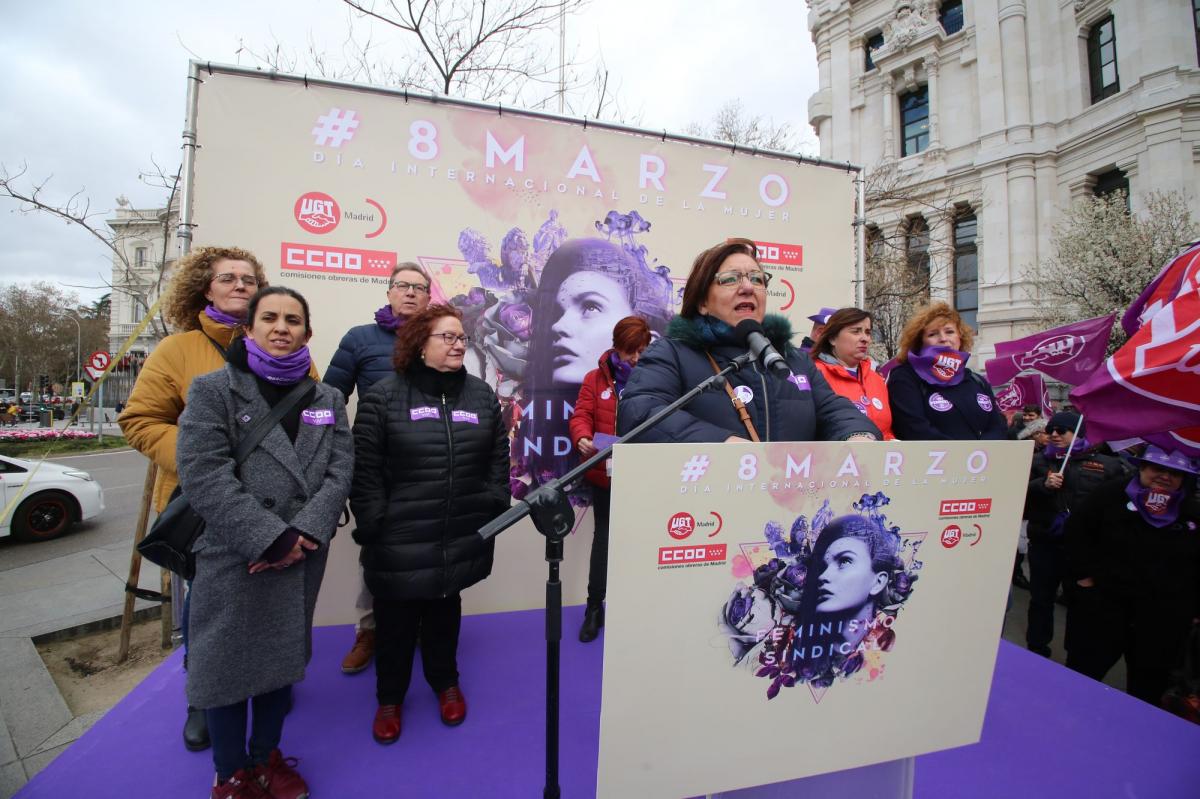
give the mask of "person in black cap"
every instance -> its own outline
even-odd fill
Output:
[[[1169,673],[1191,625],[1200,617],[1200,505],[1194,492],[1198,465],[1177,450],[1169,453],[1151,444],[1138,459],[1139,472],[1129,481],[1123,476],[1100,486],[1069,521],[1066,532],[1068,574],[1075,594],[1068,610],[1066,631],[1067,667],[1100,681],[1123,655],[1127,666],[1127,693],[1158,706],[1168,683]]]
[[[1046,427],[1050,439],[1042,453],[1034,458],[1026,500],[1029,545],[1027,556],[1029,564],[1031,593],[1026,636],[1027,648],[1048,658],[1051,654],[1050,645],[1053,638],[1053,615],[1058,589],[1067,577],[1063,536],[1068,518],[1087,496],[1108,480],[1129,477],[1117,457],[1100,453],[1087,441],[1080,415],[1060,410],[1052,416]],[[1070,584],[1064,586],[1065,597],[1070,600],[1072,594]]]

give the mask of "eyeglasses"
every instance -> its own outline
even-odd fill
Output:
[[[411,290],[419,294],[424,294],[429,292],[430,286],[426,284],[412,283],[399,281],[390,283],[390,287],[405,293]]]
[[[429,338],[441,338],[448,346],[452,346],[457,342],[466,345],[470,344],[471,338],[466,335],[458,335],[448,332],[431,334]]]
[[[1071,428],[1060,426],[1053,427],[1047,427],[1045,430],[1047,434],[1057,434],[1061,435],[1065,434],[1069,432],[1073,432],[1073,429]]]
[[[753,288],[766,288],[772,278],[772,274],[765,271],[742,272],[738,271],[726,271],[717,273],[714,278],[714,284],[723,287],[733,287],[739,285],[742,278],[746,279]]]
[[[250,275],[239,276],[233,273],[223,273],[214,275],[213,281],[226,285],[231,285],[236,282],[240,282],[244,286],[250,288],[257,287],[259,282],[256,276]]]

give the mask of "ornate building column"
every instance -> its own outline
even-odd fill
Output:
[[[895,158],[897,150],[894,132],[895,110],[895,92],[894,79],[891,73],[883,76],[881,83],[882,87],[882,121],[883,139],[882,144],[883,162],[889,162]]]
[[[1032,140],[1026,21],[1025,0],[1001,0],[999,10],[1000,38],[1004,45],[1002,56],[1003,91],[1005,112],[1005,123],[1008,130],[1008,142],[1023,142]]]
[[[943,151],[942,144],[940,140],[940,128],[938,110],[940,98],[939,84],[940,59],[936,51],[925,58],[924,63],[927,75],[927,94],[929,114],[929,140],[927,150],[927,157],[939,157]]]

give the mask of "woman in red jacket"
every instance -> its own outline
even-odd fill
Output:
[[[608,444],[596,441],[597,435],[611,436],[615,434],[618,399],[640,355],[651,342],[651,331],[646,321],[635,315],[620,320],[613,329],[613,348],[602,354],[597,368],[587,373],[583,380],[569,425],[571,439],[582,458],[588,458]],[[587,605],[579,636],[580,641],[589,642],[595,639],[604,623],[603,603],[605,598],[608,549],[610,493],[609,460],[590,469],[585,476],[593,490],[594,534],[590,558]]]
[[[872,340],[872,317],[869,312],[856,308],[843,308],[831,315],[824,329],[814,344],[811,354],[816,365],[834,391],[847,398],[881,430],[885,440],[893,440],[892,419],[886,384],[883,378],[874,370],[868,353]]]

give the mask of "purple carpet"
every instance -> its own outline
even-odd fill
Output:
[[[465,725],[450,730],[439,722],[434,695],[425,686],[418,665],[405,707],[401,741],[387,748],[374,743],[369,729],[375,706],[373,672],[343,676],[338,664],[354,638],[350,626],[315,630],[315,653],[306,681],[295,688],[295,707],[284,730],[283,751],[297,758],[316,799],[351,796],[460,797],[537,797],[543,786],[544,653],[542,613],[531,611],[464,618],[459,657],[470,714]],[[940,797],[1116,797],[1193,798],[1200,795],[1200,729],[1008,644],[1002,642],[981,744],[917,758],[916,796],[925,799]],[[213,776],[210,753],[188,754],[180,739],[184,704],[180,654],[176,653],[17,794],[19,798],[204,796]],[[564,613],[561,781],[564,797],[594,796],[599,723],[601,644],[583,645],[574,640],[582,609],[574,606]]]

